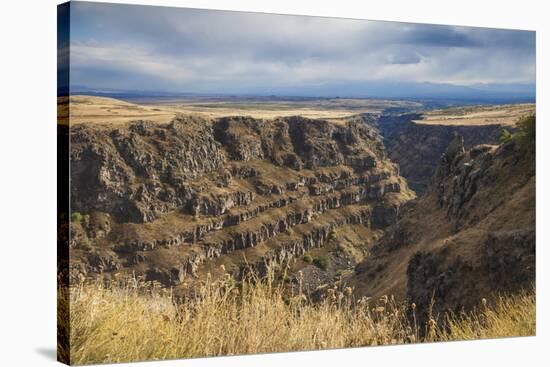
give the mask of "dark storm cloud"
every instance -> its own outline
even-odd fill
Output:
[[[262,14],[77,2],[73,3],[71,37],[72,83],[98,88],[139,89],[196,92],[257,92],[294,87],[307,90],[308,86],[329,86],[337,84],[376,81],[428,82],[467,85],[478,83],[533,83],[535,78],[535,32],[326,18]]]
[[[403,35],[402,42],[403,43],[419,45],[427,45],[445,47],[473,47],[477,45],[475,40],[470,35],[468,32],[463,32],[449,27],[433,26],[427,25],[429,26],[417,26],[412,28]]]

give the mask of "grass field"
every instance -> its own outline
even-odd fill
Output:
[[[141,119],[161,123],[169,122],[178,114],[190,114],[210,118],[216,118],[228,116],[248,116],[256,118],[273,119],[277,117],[298,116],[327,119],[336,122],[359,113],[379,113],[388,108],[418,108],[422,106],[419,102],[367,99],[298,99],[215,97],[205,97],[138,99],[128,102],[113,98],[81,95],[70,96],[70,104],[68,97],[59,97],[58,104],[59,123],[67,123],[69,117],[72,124],[86,123],[109,124],[120,124]],[[512,126],[521,117],[534,113],[536,104],[510,104],[500,105],[456,107],[442,109],[436,109],[423,113],[421,119],[414,121],[421,124],[442,125],[477,125],[498,124]]]
[[[535,104],[509,104],[506,105],[472,106],[433,110],[423,114],[423,119],[414,121],[421,124],[440,125],[463,125],[476,126],[492,124],[497,124],[509,126],[514,126],[519,118],[531,115],[535,112]]]
[[[119,124],[134,120],[143,119],[158,122],[168,122],[177,114],[191,114],[209,118],[214,118],[228,116],[250,116],[256,118],[272,119],[277,117],[296,116],[337,120],[361,113],[372,112],[381,112],[384,108],[395,107],[412,107],[421,106],[416,102],[365,99],[299,99],[293,100],[241,98],[211,98],[203,97],[168,99],[140,99],[132,103],[112,98],[80,95],[70,96],[70,109],[66,97],[62,97],[58,102],[59,111],[69,115],[72,124],[86,123]]]
[[[124,285],[106,287],[100,283],[79,285],[70,291],[70,345],[71,363],[82,364],[118,362],[289,351],[425,342],[535,335],[535,297],[534,290],[514,296],[499,298],[489,302],[480,299],[480,311],[469,314],[444,316],[449,327],[442,329],[440,320],[430,319],[425,323],[416,322],[415,305],[393,302],[391,298],[355,300],[351,289],[329,290],[324,301],[313,303],[299,289],[291,295],[283,287],[274,284],[271,276],[260,282],[250,279],[238,284],[228,274],[222,281],[207,281],[198,289],[196,298],[179,303],[175,302],[169,290],[142,285],[137,282],[129,282]],[[69,349],[61,352],[67,359]]]
[[[153,106],[146,106],[130,103],[112,98],[89,96],[70,96],[69,113],[71,124],[86,123],[96,123],[119,124],[134,120],[141,120],[139,119],[149,120],[160,123],[165,123],[170,121],[176,116],[176,112],[168,109],[160,109]]]

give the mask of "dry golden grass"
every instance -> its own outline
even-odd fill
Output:
[[[179,97],[172,100],[153,101],[145,103],[163,109],[167,109],[185,114],[196,114],[209,118],[216,118],[228,116],[250,116],[255,118],[268,119],[290,116],[300,116],[315,119],[327,119],[340,124],[348,117],[362,113],[369,113],[381,112],[387,107],[421,106],[420,104],[410,101],[403,101],[376,99],[335,98],[331,99],[322,98],[302,99],[259,98],[235,97],[193,97],[187,98]]]
[[[57,100],[57,123],[60,125],[69,125],[69,97],[65,96],[63,97],[58,97]]]
[[[168,290],[131,280],[122,285],[105,286],[100,283],[79,285],[70,290],[70,352],[72,364],[83,364],[166,359],[335,348],[405,343],[531,335],[535,334],[535,290],[518,296],[498,299],[494,307],[487,307],[480,313],[449,317],[450,328],[444,331],[429,325],[418,325],[405,315],[410,314],[413,306],[396,303],[385,297],[379,300],[354,299],[351,289],[329,290],[325,300],[316,304],[311,302],[298,290],[291,294],[281,286],[273,283],[271,276],[261,282],[251,278],[238,284],[227,274],[225,279],[217,281],[207,280],[197,291],[196,297],[176,303]]]
[[[421,120],[415,120],[416,123],[433,125],[474,126],[497,124],[507,126],[514,126],[519,118],[533,114],[536,108],[536,104],[510,104],[506,105],[498,105],[478,106],[460,107],[434,110],[424,113]]]
[[[146,106],[130,103],[112,98],[103,97],[74,95],[70,97],[68,111],[71,124],[89,123],[102,124],[123,124],[135,120],[148,120],[160,123],[166,123],[172,120],[176,116],[176,112],[169,109],[162,109],[155,106]],[[61,103],[58,99],[58,108]]]
[[[75,95],[70,97],[70,124],[90,123],[101,124],[123,124],[130,121],[142,119],[160,123],[170,122],[177,114],[196,115],[207,118],[216,118],[228,116],[248,116],[256,118],[271,119],[278,117],[297,116],[320,119],[328,119],[336,123],[344,123],[346,118],[360,113],[373,112],[380,112],[387,107],[416,106],[415,102],[382,100],[358,99],[319,99],[290,101],[273,100],[267,99],[259,101],[243,99],[221,98],[212,99],[206,98],[176,98],[172,100],[161,100],[141,101],[137,103],[131,103],[113,98],[82,95]],[[68,118],[69,107],[66,96],[58,100],[60,115],[66,109],[65,114]]]
[[[447,315],[447,323],[448,331],[438,333],[438,340],[446,341],[451,340],[469,340],[489,338],[495,338],[511,336],[530,336],[535,335],[536,327],[536,300],[534,288],[532,291],[521,293],[512,297],[499,297],[496,301],[495,306],[491,307],[487,306],[486,301],[482,300],[479,312],[466,315]]]
[[[60,123],[68,123],[69,117],[71,124],[89,123],[102,124],[123,124],[131,121],[143,119],[159,123],[166,123],[172,120],[177,114],[196,115],[207,118],[216,118],[228,116],[248,116],[256,118],[273,119],[278,117],[299,116],[316,119],[326,119],[336,123],[344,123],[349,117],[362,113],[379,113],[390,107],[414,107],[420,106],[414,102],[402,101],[359,99],[316,99],[301,101],[264,100],[260,101],[224,99],[177,98],[173,100],[159,101],[154,100],[132,103],[113,98],[81,95],[70,96],[70,109],[67,96],[58,98],[58,113]],[[534,113],[536,104],[511,104],[505,105],[474,106],[439,109],[424,113],[421,120],[415,120],[416,123],[438,125],[478,125],[497,124],[513,126],[520,117]]]

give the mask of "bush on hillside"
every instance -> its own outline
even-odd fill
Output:
[[[77,212],[73,212],[71,215],[71,221],[76,223],[80,223],[82,221],[82,217],[81,213]]]
[[[327,270],[328,264],[328,260],[326,256],[318,256],[313,259],[313,264],[319,268],[323,270]]]
[[[502,132],[500,139],[501,143],[505,144],[509,142],[512,138],[512,135],[509,130],[505,129],[503,129]]]
[[[535,148],[536,140],[536,115],[534,114],[523,118],[518,121],[517,125],[519,132],[517,133],[520,140],[524,145],[533,149]]]

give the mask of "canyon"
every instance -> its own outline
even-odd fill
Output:
[[[390,294],[427,305],[437,289],[438,310],[470,308],[488,291],[512,291],[529,285],[534,279],[534,156],[526,155],[522,144],[515,141],[500,145],[503,124],[493,123],[476,126],[429,125],[415,122],[423,117],[417,112],[388,110],[347,116],[335,120],[292,116],[263,119],[247,116],[210,117],[177,114],[169,123],[139,120],[112,125],[82,123],[66,128],[70,138],[71,210],[68,275],[74,281],[85,279],[135,277],[173,289],[176,295],[189,295],[198,283],[230,273],[237,279],[252,270],[260,274],[276,268],[279,280],[292,289],[299,279],[311,297],[323,297],[328,287],[352,287],[357,297],[377,297]],[[504,275],[514,269],[517,276],[511,278]],[[504,197],[511,197],[512,208]]]

